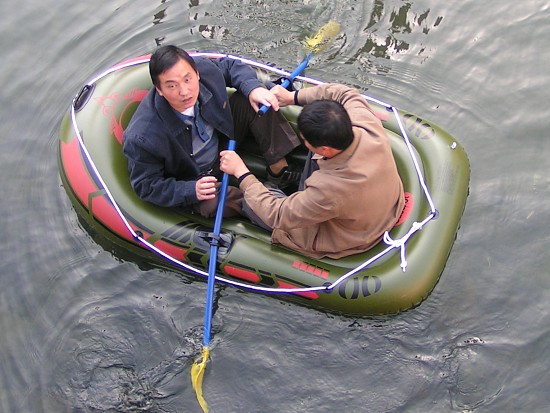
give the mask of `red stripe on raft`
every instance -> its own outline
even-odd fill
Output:
[[[134,241],[134,238],[124,223],[124,222],[110,202],[106,199],[104,195],[99,195],[92,198],[91,203],[92,212],[94,217],[112,231],[118,235],[130,241]]]
[[[89,209],[88,200],[89,194],[97,191],[98,189],[95,183],[91,178],[84,164],[84,161],[81,155],[78,141],[75,136],[68,145],[62,141],[61,144],[61,156],[66,177],[72,190],[80,201]]]
[[[224,271],[229,275],[245,280],[250,282],[257,283],[261,280],[260,279],[259,275],[254,272],[249,271],[239,268],[227,265],[224,267]]]
[[[327,279],[329,275],[327,271],[322,269],[297,260],[295,261],[294,261],[292,265],[293,267],[302,271],[307,272],[321,278]]]
[[[387,121],[389,118],[389,114],[387,113],[379,112],[375,112],[375,116],[380,120],[383,121]]]
[[[292,293],[298,295],[303,296],[310,299],[316,299],[319,297],[317,293],[313,292],[298,292],[296,293]],[[279,281],[278,284],[279,284],[279,288],[297,288],[297,286]]]
[[[85,165],[83,157],[81,156],[79,143],[75,136],[68,145],[61,141],[61,155],[64,171],[72,191],[80,201],[93,215],[95,219],[102,223],[113,232],[127,240],[134,241],[133,237],[128,229],[112,205],[100,190],[92,179]]]
[[[158,248],[165,253],[178,260],[186,261],[185,255],[187,252],[187,250],[176,246],[162,240],[157,240],[153,245]]]
[[[111,69],[116,69],[114,70],[121,68],[125,68],[125,65],[129,64],[133,62],[137,62],[151,57],[151,54],[147,54],[149,55],[145,55],[129,59],[122,62],[113,66]]]
[[[412,194],[408,192],[405,192],[404,196],[405,200],[404,207],[400,217],[398,221],[394,226],[398,226],[405,222],[409,216],[413,208],[414,204],[414,200]]]

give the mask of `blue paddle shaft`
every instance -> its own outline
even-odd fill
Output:
[[[208,346],[210,342],[213,306],[214,288],[217,262],[217,258],[219,243],[219,239],[225,206],[227,190],[229,179],[229,174],[223,173],[222,182],[219,194],[219,198],[213,232],[213,237],[211,242],[208,275],[206,304],[204,328],[203,345]],[[230,140],[228,146],[228,150],[234,151],[236,146],[236,140]]]
[[[280,85],[286,89],[290,86],[292,81],[299,75],[303,72],[308,65],[311,57],[311,53],[309,53],[303,61],[295,69],[290,75],[289,77],[285,79]],[[265,115],[270,108],[270,106],[263,105],[258,111],[258,115],[261,116]]]

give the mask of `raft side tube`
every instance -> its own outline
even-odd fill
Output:
[[[242,288],[268,287],[281,289],[313,287],[318,290],[296,294],[282,294],[285,299],[332,312],[359,315],[396,313],[417,305],[431,292],[438,280],[452,246],[467,197],[470,169],[464,149],[449,135],[440,128],[407,112],[394,111],[373,101],[373,109],[390,113],[383,120],[406,192],[410,193],[413,205],[407,220],[389,232],[392,239],[399,240],[432,213],[432,205],[424,195],[422,183],[426,185],[438,215],[410,238],[404,246],[407,265],[405,273],[402,268],[402,249],[397,247],[329,290],[323,290],[324,286],[337,282],[347,273],[387,250],[389,246],[382,241],[368,252],[336,260],[326,258],[317,260],[302,256],[282,246],[270,244],[270,233],[239,218],[224,219],[223,231],[232,239],[218,261],[218,277],[245,283]],[[145,93],[152,87],[145,60],[128,68],[121,65],[100,78],[77,99],[79,110],[74,116],[91,159],[130,226],[146,240],[192,268],[182,267],[151,251],[130,235],[90,165],[74,142],[76,131],[71,128],[71,121],[68,114],[61,124],[58,156],[62,181],[80,219],[91,233],[114,247],[105,247],[135,256],[137,261],[144,257],[155,266],[204,276],[208,260],[208,249],[198,233],[212,226],[212,221],[171,209],[157,207],[139,199],[130,186],[126,160],[121,149],[122,133]],[[241,153],[251,168],[261,177],[265,167],[263,160],[254,153]],[[294,127],[300,108],[291,106],[281,109]],[[416,165],[401,134],[400,120],[409,136]],[[301,86],[312,86],[321,82],[301,76],[298,80]],[[303,162],[306,152],[297,150],[292,161]],[[264,75],[268,78],[281,75],[279,70]],[[264,70],[265,65],[257,65],[257,70]]]

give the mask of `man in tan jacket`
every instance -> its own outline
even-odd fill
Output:
[[[221,151],[220,169],[236,177],[248,206],[268,228],[272,228],[272,241],[315,258],[325,257],[339,258],[368,250],[378,242],[386,231],[391,229],[399,218],[404,206],[403,186],[392,153],[388,138],[380,121],[357,90],[338,84],[324,84],[291,92],[279,86],[272,89],[281,106],[296,104],[304,106],[298,118],[298,128],[304,144],[312,152],[318,168],[308,176],[303,189],[288,196],[277,196],[252,175],[240,157],[233,151]]]

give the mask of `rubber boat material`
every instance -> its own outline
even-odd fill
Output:
[[[311,259],[279,245],[270,244],[270,233],[239,218],[224,218],[219,254],[216,281],[243,289],[268,294],[331,312],[353,315],[367,315],[397,313],[420,304],[437,284],[453,245],[467,198],[470,173],[469,162],[463,147],[451,136],[433,123],[368,96],[364,95],[380,118],[388,134],[406,193],[406,209],[400,221],[379,244],[367,252],[340,259]],[[204,277],[208,276],[209,242],[214,221],[195,215],[155,206],[139,199],[130,186],[127,164],[121,148],[123,131],[140,102],[152,86],[148,70],[149,57],[145,56],[118,64],[87,82],[76,96],[60,127],[58,159],[62,183],[83,225],[100,245],[124,259]],[[216,59],[223,57],[240,60],[253,67],[265,82],[290,75],[287,71],[235,56],[213,53],[192,53],[192,55]],[[257,176],[265,176],[265,165],[259,156],[244,148],[240,153]],[[296,88],[310,87],[323,82],[300,75],[294,82]],[[300,107],[291,106],[281,109],[294,128]],[[305,150],[293,154],[293,162],[304,162]]]

